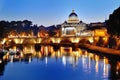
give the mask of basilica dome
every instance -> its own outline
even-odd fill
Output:
[[[73,9],[72,12],[69,16],[70,17],[78,17],[76,13],[75,13]]]
[[[71,23],[79,23],[79,20],[77,15],[74,11],[73,9],[71,14],[70,12],[69,18],[68,16],[68,21],[66,22]]]

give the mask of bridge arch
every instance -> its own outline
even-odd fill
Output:
[[[32,39],[27,38],[29,39],[24,39],[22,43],[23,44],[35,44],[36,42],[36,40],[31,38]]]
[[[7,46],[14,46],[16,44],[14,39],[9,39],[5,41],[4,45]]]
[[[90,41],[87,39],[83,39],[79,40],[79,44],[80,43],[86,44],[84,43],[89,44],[90,44]]]
[[[47,38],[43,38],[41,41],[41,43],[53,43],[53,41],[51,39]]]
[[[72,41],[66,38],[64,38],[59,42],[62,43],[72,43]]]

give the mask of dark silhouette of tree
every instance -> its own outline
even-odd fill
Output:
[[[30,32],[28,31],[32,29],[31,28],[32,22],[27,20],[24,20],[22,23],[24,31],[26,32]]]
[[[34,25],[30,28],[34,31],[34,35],[37,35],[39,28],[37,25]]]
[[[108,30],[108,34],[109,33],[112,35],[116,35],[114,34],[119,35],[120,35],[120,6],[118,9],[114,10],[113,14],[110,14],[109,18],[110,19],[106,21],[108,28],[107,26]]]
[[[10,30],[7,29],[11,26],[10,25],[8,21],[3,21],[5,20],[1,21],[0,22],[0,37],[2,38],[7,36],[7,32],[8,34]]]
[[[32,24],[32,22],[27,20],[25,20],[22,22],[26,25],[24,26],[31,26]]]
[[[23,22],[23,26],[29,28],[30,28],[30,27],[32,24],[32,22],[27,20],[24,20]]]
[[[0,22],[0,38],[3,38],[4,28],[4,24],[3,26],[2,22]]]
[[[17,24],[16,21],[11,21],[10,23],[10,27],[14,29],[16,29]]]

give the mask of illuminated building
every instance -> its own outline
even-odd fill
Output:
[[[102,28],[100,29],[95,29],[94,32],[94,36],[96,36],[103,37],[108,35],[107,30],[106,28]]]
[[[61,34],[62,37],[67,36],[80,36],[82,31],[86,29],[86,24],[79,20],[77,15],[74,11],[73,9],[72,12],[69,16],[67,21],[65,21],[61,26],[61,31],[62,29]]]
[[[47,32],[44,28],[40,28],[38,32],[38,35],[36,36],[44,38],[48,36],[49,34]]]

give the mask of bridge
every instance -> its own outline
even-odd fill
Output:
[[[60,47],[58,46],[71,46],[75,45],[76,47],[76,44],[82,43],[86,43],[95,44],[99,41],[99,37],[95,36],[97,37],[93,36],[77,36],[61,37],[48,37],[44,38],[35,36],[20,36],[22,37],[18,36],[20,37],[16,36],[10,36],[8,37],[3,39],[2,44],[3,44],[3,48],[8,48],[12,47],[16,50],[17,48],[15,46],[19,47],[22,51],[23,50],[24,53],[32,53],[30,52],[34,53],[35,49],[38,50],[40,50],[40,47],[42,50],[41,45],[47,45],[49,44],[55,47],[53,48],[57,48],[56,49]],[[107,38],[108,37],[104,36],[102,38],[104,41],[105,44],[107,42]],[[34,47],[36,48],[33,48]]]
[[[35,36],[8,36],[8,37],[3,39],[2,44],[6,45],[10,45],[25,44],[49,44],[54,43],[52,44],[57,43],[57,44],[64,43],[81,43],[88,42],[86,43],[96,44],[96,42],[98,42],[100,37],[96,36],[76,36],[62,37],[48,37],[44,38]],[[108,37],[107,36],[103,36],[102,39],[104,42],[107,42]]]
[[[35,36],[26,36],[22,37],[18,36],[20,37],[16,36],[10,36],[12,37],[9,36],[8,38],[4,38],[2,43],[5,44],[10,44],[8,43],[15,44],[39,44],[54,43],[78,43],[85,40],[86,41],[91,42],[89,43],[93,43],[95,39],[95,37],[91,36],[82,36],[74,37],[76,36],[72,37],[73,36],[69,37],[49,37],[43,38]]]

